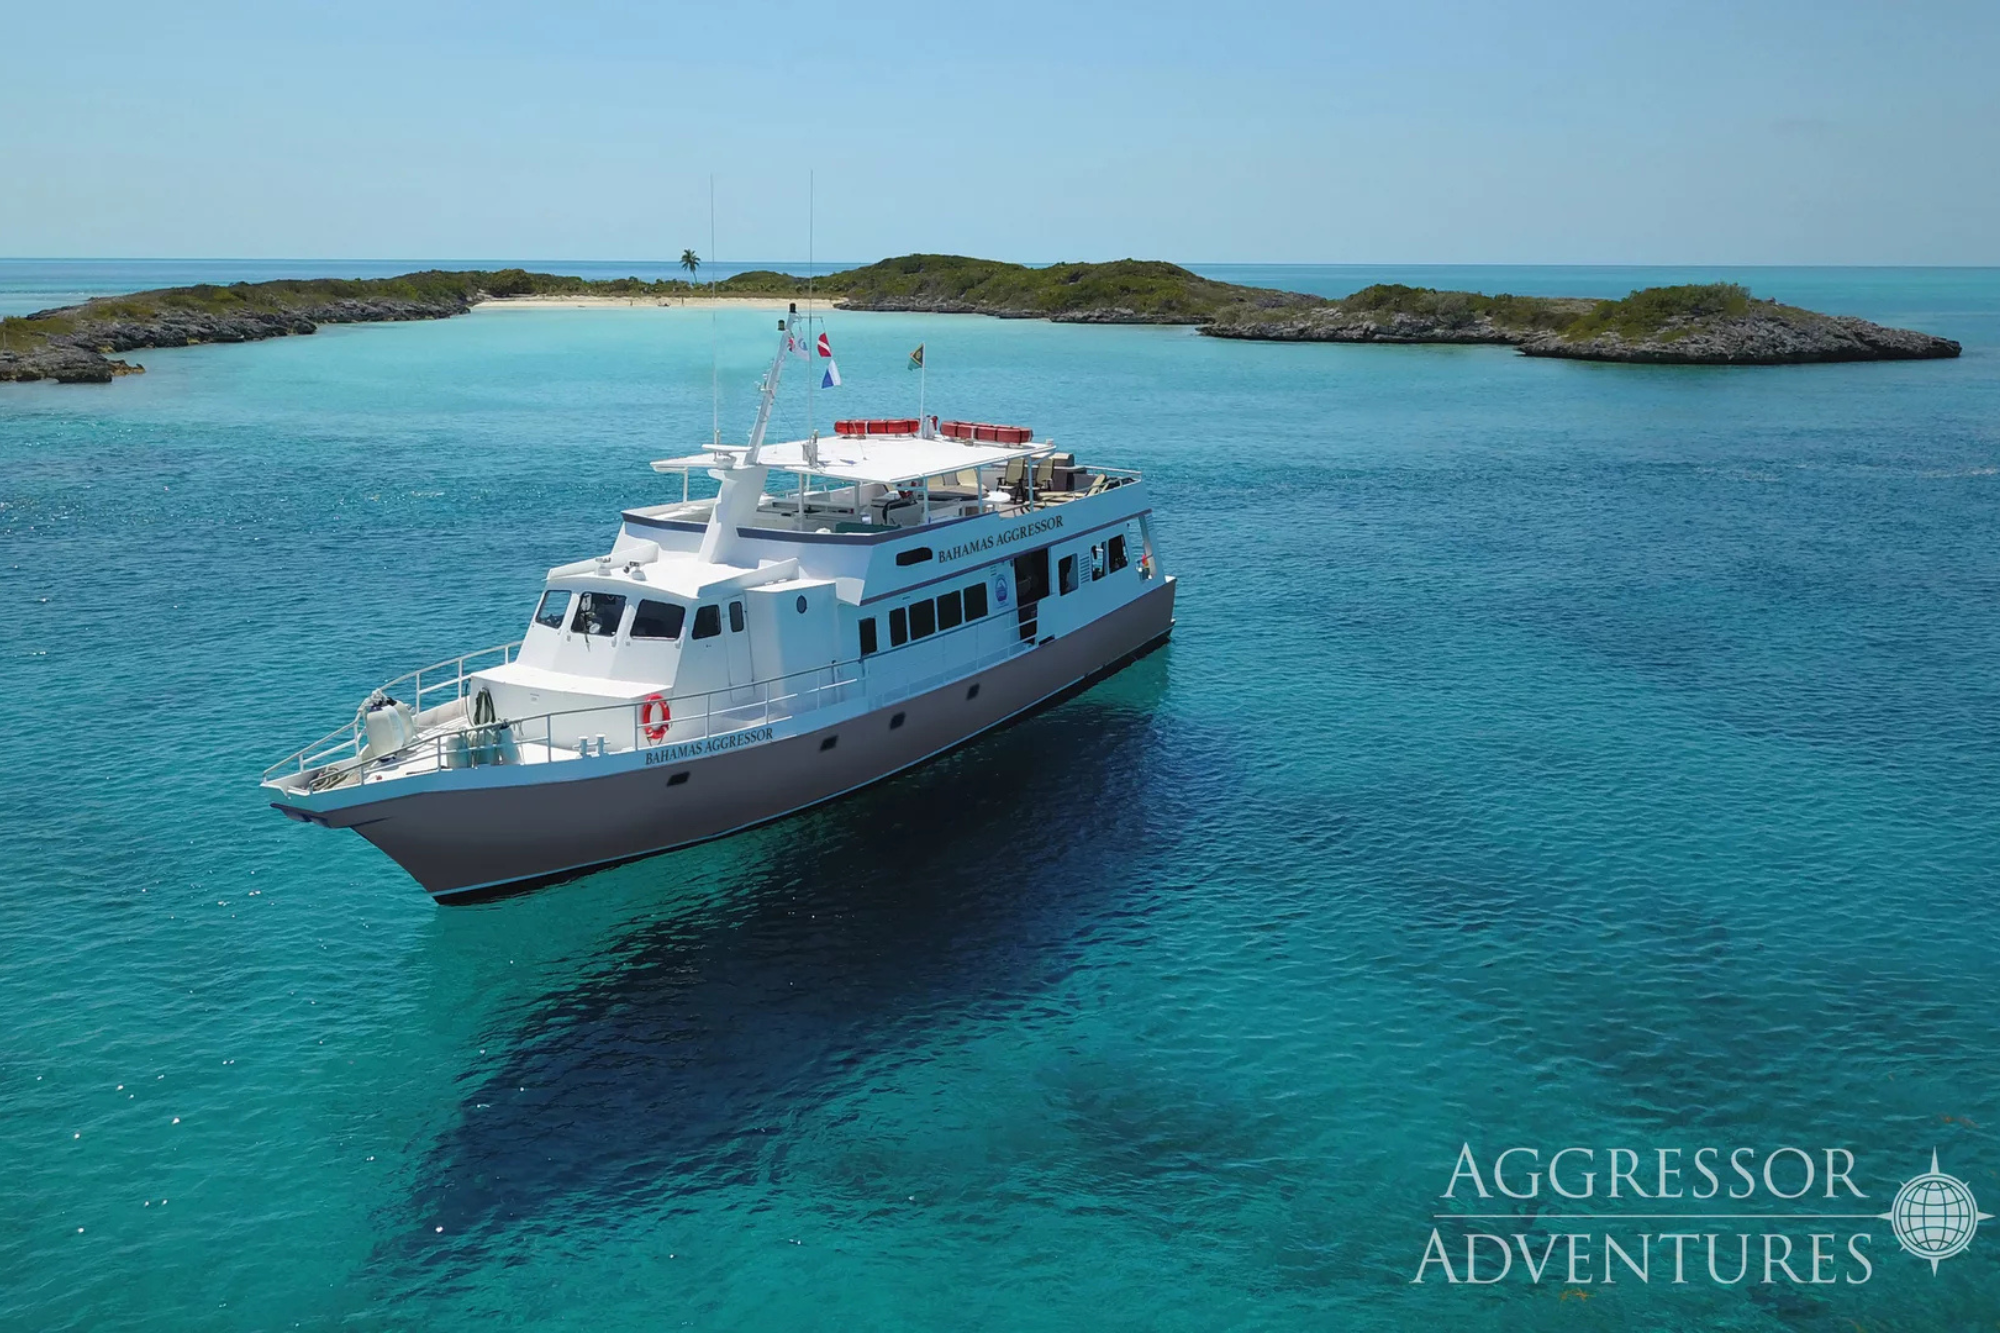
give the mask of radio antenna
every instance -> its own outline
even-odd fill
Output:
[[[714,270],[716,245],[715,208],[715,178],[712,172],[709,179],[710,226],[710,297],[712,373],[712,444],[720,445],[719,412],[719,341]]]

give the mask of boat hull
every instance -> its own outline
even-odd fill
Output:
[[[693,845],[778,819],[882,780],[1097,682],[1165,641],[1173,625],[1174,580],[1170,579],[1100,619],[983,672],[824,728],[679,763],[564,781],[422,792],[361,805],[320,819],[337,827],[351,827],[397,862],[438,901],[470,901]]]

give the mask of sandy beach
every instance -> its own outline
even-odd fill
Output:
[[[783,311],[795,300],[803,306],[803,298],[725,296],[625,297],[564,295],[560,296],[527,296],[491,298],[474,303],[474,310],[529,310],[607,308],[650,308],[663,307],[697,309],[728,308]],[[833,303],[823,297],[815,298],[815,304],[829,306]]]

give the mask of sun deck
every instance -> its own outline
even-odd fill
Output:
[[[1019,446],[992,445],[915,435],[817,438],[766,445],[759,453],[758,465],[789,476],[790,485],[763,496],[751,524],[759,529],[859,536],[919,528],[943,521],[985,514],[1019,515],[1054,506],[1137,479],[1137,474],[1120,469],[1087,468],[1046,440]],[[744,449],[726,446],[696,454],[653,462],[654,471],[683,477],[683,501],[627,511],[655,523],[705,527],[714,511],[716,500],[687,498],[692,472],[740,464]]]

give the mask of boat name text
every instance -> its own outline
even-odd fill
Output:
[[[664,746],[647,752],[644,763],[648,766],[694,758],[773,740],[773,730],[769,725],[707,738]]]
[[[1052,515],[996,534],[990,534],[939,550],[937,556],[940,562],[954,561],[985,553],[999,547],[1009,545],[1063,526],[1062,515]]]

